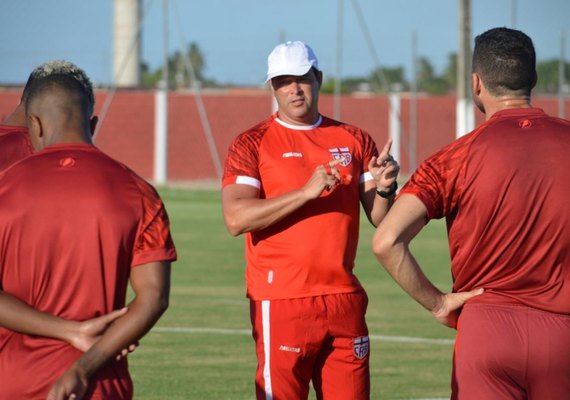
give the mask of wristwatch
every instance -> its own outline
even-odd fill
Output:
[[[395,194],[398,188],[398,186],[397,181],[393,181],[393,182],[390,187],[387,191],[382,191],[377,189],[376,191],[379,196],[383,198],[387,198]]]

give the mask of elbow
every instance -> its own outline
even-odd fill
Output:
[[[161,315],[165,313],[168,308],[168,307],[170,304],[168,297],[164,298],[162,298],[158,303],[158,311],[159,315]]]
[[[169,296],[165,295],[167,296],[161,296],[158,302],[158,310],[161,316],[168,308],[169,306]]]
[[[154,300],[153,304],[149,308],[150,313],[150,318],[156,323],[163,315],[167,310],[169,306],[169,300],[168,296],[160,296]]]
[[[224,220],[227,231],[233,236],[235,237],[248,232],[252,229],[248,224],[247,226],[247,221],[242,217],[240,217],[238,213],[234,213],[231,215],[224,215]]]
[[[225,221],[225,225],[227,230],[230,234],[231,235],[235,237],[245,233],[245,230],[239,223],[236,219],[228,220],[227,218]]]
[[[380,227],[376,231],[373,237],[372,244],[372,250],[377,259],[382,265],[386,266],[387,262],[390,258],[394,250],[397,243],[397,238],[390,232]]]
[[[159,318],[165,313],[169,306],[169,289],[163,289],[156,292],[150,297],[148,298],[149,302],[148,305],[155,317]]]

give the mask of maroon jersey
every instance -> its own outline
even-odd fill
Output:
[[[465,291],[482,287],[486,291],[471,302],[517,302],[550,312],[570,314],[570,122],[548,116],[540,108],[505,110],[498,112],[476,130],[446,146],[423,163],[400,192],[416,195],[426,206],[429,219],[446,217],[447,223],[454,291]]]
[[[26,128],[16,126],[0,125],[0,172],[14,163],[32,154],[33,152],[33,147]]]
[[[113,160],[91,145],[83,144],[64,144],[51,146],[14,165],[0,175],[0,282],[3,290],[37,309],[66,319],[83,320],[102,315],[125,305],[130,269],[150,262],[176,260],[176,253],[170,234],[168,217],[159,196],[151,186],[123,165]],[[66,343],[53,339],[31,336],[0,329],[0,399],[44,399],[53,382],[82,354]],[[93,378],[94,396],[89,398],[127,399],[132,397],[132,384],[125,361],[108,363]]]

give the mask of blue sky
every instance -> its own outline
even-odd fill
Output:
[[[170,8],[169,47],[171,51],[182,49],[189,41],[196,41],[205,56],[206,64],[205,75],[223,83],[258,85],[264,81],[267,55],[280,40],[302,40],[310,44],[316,52],[325,77],[336,75],[339,0],[169,0]],[[2,4],[0,15],[0,84],[23,83],[34,66],[51,59],[67,59],[83,67],[96,83],[108,84],[112,82],[112,40],[113,0],[0,0]],[[368,75],[376,66],[355,9],[356,3],[364,16],[366,29],[370,32],[373,47],[381,66],[403,66],[408,75],[411,69],[412,52],[411,47],[413,31],[417,36],[417,55],[428,57],[439,73],[446,66],[448,54],[458,49],[458,0],[343,0],[342,49],[341,73],[343,77]],[[566,31],[565,58],[570,61],[570,0],[471,0],[472,36],[494,26],[514,26],[533,37],[539,60],[560,58],[561,30]],[[142,59],[154,70],[161,64],[163,51],[162,28],[163,0],[141,0],[147,13],[143,21]],[[174,18],[172,10],[176,10],[178,16]]]

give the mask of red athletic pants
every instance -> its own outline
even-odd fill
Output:
[[[452,399],[469,400],[491,399],[496,400],[559,400],[570,399],[570,316],[551,313],[520,305],[492,304],[466,304],[459,319],[454,358],[454,369],[452,381]]]
[[[370,386],[369,371],[369,348],[368,331],[365,321],[365,316],[368,300],[365,293],[345,293],[296,299],[251,301],[250,311],[258,362],[256,377],[256,395],[258,400],[300,400],[307,399],[311,379],[318,399],[335,400],[358,400],[369,399]]]

